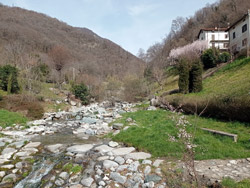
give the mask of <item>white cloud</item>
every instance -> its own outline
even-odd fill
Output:
[[[129,12],[129,15],[134,16],[139,16],[139,15],[154,11],[155,10],[159,7],[157,4],[137,4],[139,5],[135,5],[128,8]]]

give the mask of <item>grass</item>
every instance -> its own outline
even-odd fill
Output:
[[[203,88],[202,92],[201,92],[193,94],[184,95],[187,97],[198,97],[204,99],[211,98],[215,96],[230,96],[234,97],[245,96],[249,96],[250,89],[250,85],[245,83],[250,83],[250,77],[248,76],[250,73],[250,58],[246,58],[242,59],[236,60],[234,62],[230,63],[223,67],[217,72],[212,76],[207,78],[203,81]],[[170,75],[167,79],[165,85],[164,90],[167,91],[175,89],[178,89],[178,76]]]
[[[6,110],[0,110],[0,126],[4,128],[10,126],[12,126],[14,124],[25,124],[28,120],[27,118],[18,113],[12,112],[10,112]]]
[[[232,179],[228,178],[224,179],[223,180],[221,183],[224,188],[249,188],[250,186],[250,179],[247,179],[240,182],[236,182]]]
[[[69,173],[74,173],[74,174],[78,173],[82,171],[83,167],[79,165],[73,165],[72,163],[68,163],[64,165],[62,169],[65,171],[67,171]]]
[[[154,111],[139,111],[132,113],[123,114],[122,118],[116,121],[116,122],[124,123],[124,127],[130,124],[125,120],[130,117],[137,122],[138,126],[131,126],[127,131],[122,131],[117,135],[112,137],[114,140],[123,142],[130,146],[133,146],[143,151],[150,152],[155,157],[172,157],[181,159],[183,155],[183,146],[181,141],[177,137],[178,131],[173,120],[177,115],[172,113],[172,112],[160,110]],[[199,160],[212,159],[227,159],[246,158],[250,156],[250,145],[249,141],[250,129],[249,125],[236,122],[229,122],[229,123],[218,121],[213,119],[209,119],[192,116],[186,116],[187,120],[193,125],[187,128],[188,132],[195,134],[194,144],[197,145],[195,152],[195,159]],[[231,133],[238,134],[238,142],[234,143],[232,139],[224,136],[214,135],[210,133],[200,130],[201,127],[224,131]],[[168,135],[174,136],[177,140],[177,142],[172,142],[168,140]],[[193,130],[197,127],[196,131]]]

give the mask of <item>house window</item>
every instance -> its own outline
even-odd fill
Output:
[[[223,47],[226,48],[228,48],[229,44],[227,43],[223,43]]]
[[[228,34],[225,34],[225,38],[227,39],[228,38]]]
[[[247,39],[246,37],[243,41],[242,39],[242,45],[243,47],[247,45]]]
[[[247,30],[247,24],[246,24],[242,26],[242,33],[246,32]]]
[[[212,40],[215,40],[215,35],[212,35]]]
[[[236,37],[236,33],[234,31],[233,33],[233,39],[237,38]]]

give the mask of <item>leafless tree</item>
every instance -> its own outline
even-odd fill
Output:
[[[59,84],[61,83],[62,75],[61,76],[62,70],[65,66],[68,62],[69,64],[70,57],[71,59],[70,53],[65,47],[57,45],[58,46],[55,46],[50,50],[49,55],[52,59],[54,64],[55,69],[58,71],[59,75]]]

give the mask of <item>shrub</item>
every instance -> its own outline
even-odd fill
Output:
[[[129,102],[141,101],[147,96],[148,92],[147,87],[144,80],[139,78],[136,76],[130,76],[132,75],[128,76],[124,79],[124,99]]]
[[[228,62],[231,58],[230,54],[228,52],[224,52],[220,54],[218,58],[218,62],[220,63],[224,63]]]
[[[189,73],[189,92],[194,92],[192,93],[200,92],[202,89],[202,65],[200,61],[195,61],[192,65],[191,69]]]
[[[47,64],[43,63],[39,63],[38,65],[32,68],[32,72],[33,72],[37,75],[38,75],[40,81],[46,81],[48,78],[48,76],[50,72],[49,66]]]
[[[0,96],[0,101],[4,100],[3,99],[3,96],[1,94]]]
[[[89,91],[87,87],[84,83],[82,83],[78,85],[73,85],[72,90],[72,91],[76,97],[80,99],[82,102],[82,104],[86,105],[87,103],[88,105],[90,96]]]
[[[17,79],[18,75],[18,70],[17,68],[10,65],[4,65],[6,66],[0,67],[0,88],[5,91],[7,91],[11,93],[17,93],[20,89]]]
[[[186,60],[181,60],[178,69],[179,67],[179,83],[178,81],[179,89],[180,93],[188,93],[189,89],[189,68],[188,64]]]
[[[202,55],[201,58],[202,61],[205,69],[207,69],[211,68],[216,67],[218,59],[218,50],[214,48],[210,48],[210,49],[205,50]]]

